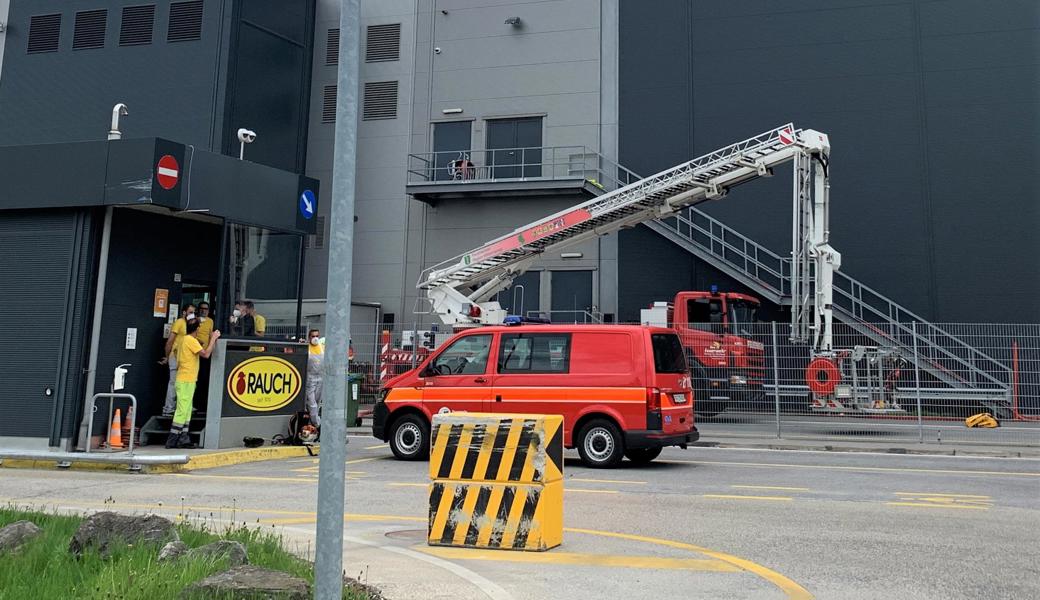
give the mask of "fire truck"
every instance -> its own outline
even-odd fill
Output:
[[[452,329],[505,323],[507,313],[494,298],[532,265],[540,255],[656,219],[666,218],[705,201],[723,199],[734,186],[773,174],[773,167],[793,162],[793,230],[790,274],[792,341],[809,344],[812,356],[832,361],[832,311],[833,275],[840,267],[842,255],[829,245],[829,141],[826,134],[787,124],[612,190],[580,204],[534,222],[424,271],[416,284],[431,313]],[[652,307],[654,318],[678,328],[693,360],[693,376],[702,376],[708,388],[717,387],[719,391],[696,396],[697,406],[706,413],[722,409],[735,393],[753,397],[761,394],[763,371],[762,345],[742,333],[741,326],[750,323],[759,300],[746,295],[682,291],[670,305]]]
[[[751,328],[761,301],[752,296],[729,292],[720,292],[714,285],[710,291],[680,291],[672,302],[655,302],[650,308],[641,310],[640,323],[647,325],[670,327],[677,331],[685,349],[696,399],[696,412],[699,416],[712,417],[724,411],[731,402],[745,404],[757,402],[764,398],[765,357],[764,344],[751,338]]]

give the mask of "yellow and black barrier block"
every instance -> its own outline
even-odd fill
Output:
[[[431,450],[428,543],[434,545],[539,551],[547,550],[562,544],[563,484],[563,418],[558,415],[525,415],[470,413],[435,414],[432,426],[432,446]]]

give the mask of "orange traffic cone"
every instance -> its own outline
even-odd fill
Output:
[[[132,406],[128,408],[126,417],[122,424],[122,429],[121,431],[123,436],[129,438],[132,429],[134,425],[133,414],[133,408]]]
[[[111,426],[108,441],[109,448],[123,448],[121,429],[121,411],[117,408],[115,412]]]

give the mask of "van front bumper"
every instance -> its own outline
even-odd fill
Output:
[[[673,434],[652,430],[631,430],[625,432],[625,447],[629,449],[640,449],[655,448],[669,446],[685,446],[696,442],[699,438],[699,432],[695,427],[691,432],[683,434]]]
[[[386,431],[385,433],[386,424],[389,414],[389,410],[385,402],[381,400],[375,404],[373,411],[373,423],[372,428],[373,436],[383,441],[387,441]]]

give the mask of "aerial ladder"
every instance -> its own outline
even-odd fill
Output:
[[[532,223],[422,272],[417,285],[428,301],[432,312],[445,324],[457,328],[504,323],[506,312],[493,297],[526,271],[540,255],[653,220],[669,217],[691,206],[725,197],[734,186],[762,177],[771,177],[776,166],[793,161],[792,305],[792,341],[811,344],[814,356],[826,358],[833,355],[832,314],[833,275],[840,267],[842,255],[829,245],[829,142],[827,134],[787,124],[616,189]]]

